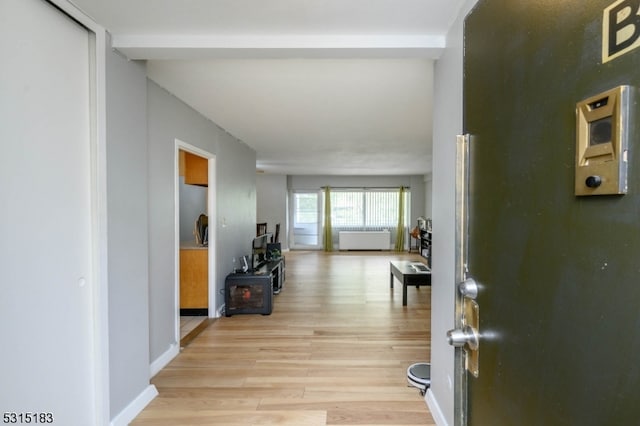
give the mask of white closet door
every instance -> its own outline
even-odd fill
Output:
[[[90,98],[90,35],[87,30],[43,0],[0,0],[0,11],[0,193],[0,334],[2,341],[0,361],[0,412],[16,412],[26,424],[27,413],[51,413],[55,425],[95,425],[93,364],[93,320],[92,293],[94,286],[92,264]],[[35,423],[49,422],[41,417]]]

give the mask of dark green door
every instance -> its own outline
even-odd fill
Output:
[[[468,424],[476,426],[501,425],[640,425],[640,138],[640,107],[633,113],[628,160],[629,194],[619,196],[575,197],[574,192],[575,148],[575,108],[578,101],[620,85],[640,86],[640,48],[604,64],[602,60],[603,10],[614,1],[577,1],[481,0],[467,18],[465,28],[464,129],[473,136],[470,144],[469,231],[468,273],[482,285],[477,299],[480,315],[479,378],[467,374],[468,395],[467,404]],[[638,31],[640,1],[634,0],[616,19],[628,19],[627,34]]]

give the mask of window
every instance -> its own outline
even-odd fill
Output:
[[[294,197],[294,212],[295,216],[294,221],[297,224],[314,224],[318,222],[318,209],[317,200],[318,196],[317,193],[297,193]]]
[[[374,230],[397,227],[398,222],[399,192],[395,190],[331,190],[332,227],[336,229],[365,230]],[[409,212],[408,203],[409,197],[407,191],[405,201],[405,211]]]

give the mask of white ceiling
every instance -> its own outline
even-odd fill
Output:
[[[464,0],[156,0],[72,0],[76,5],[111,33],[114,47],[130,58],[148,60],[148,74],[150,78],[217,124],[255,149],[257,153],[257,168],[267,173],[292,174],[426,174],[431,173],[433,65],[444,47],[446,32],[456,17]]]

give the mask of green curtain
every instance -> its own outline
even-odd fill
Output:
[[[405,226],[404,222],[405,212],[405,188],[400,186],[399,193],[398,223],[396,235],[396,239],[395,250],[399,252],[404,251]]]
[[[324,216],[323,237],[324,251],[329,252],[333,251],[332,233],[331,214],[331,195],[330,188],[328,185],[324,190]]]

